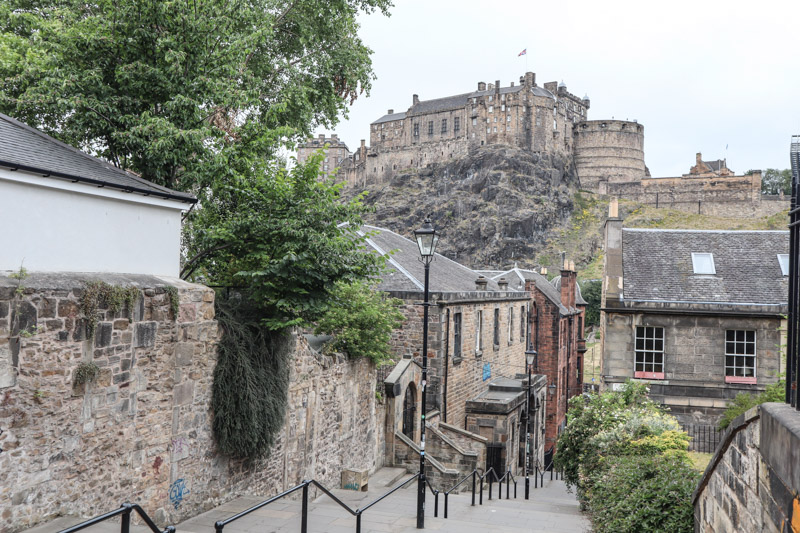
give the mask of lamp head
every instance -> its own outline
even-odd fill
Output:
[[[439,235],[433,227],[429,218],[426,219],[423,225],[420,229],[413,231],[419,248],[420,254],[423,258],[429,258],[433,256],[439,239]]]

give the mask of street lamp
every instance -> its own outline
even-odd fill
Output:
[[[525,499],[529,499],[529,491],[530,487],[529,478],[529,445],[530,419],[531,415],[530,408],[530,399],[532,387],[531,378],[531,368],[534,366],[537,353],[533,348],[525,350],[527,375],[527,389],[526,416],[525,441],[524,473],[525,477]]]
[[[430,219],[426,218],[422,227],[414,232],[421,256],[420,260],[424,265],[424,297],[422,365],[421,392],[422,390],[421,403],[420,454],[420,466],[418,484],[417,511],[417,529],[424,529],[425,485],[425,446],[427,362],[429,279],[429,272],[430,264],[434,257],[435,249],[439,239],[439,235],[432,225]]]

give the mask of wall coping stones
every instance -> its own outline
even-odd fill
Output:
[[[477,457],[478,453],[474,451],[464,449],[455,442],[445,435],[438,429],[434,426],[432,424],[426,423],[426,428],[430,430],[434,433],[445,443],[449,446],[454,449],[463,456],[473,456]]]
[[[28,289],[32,289],[37,292],[48,290],[64,290],[68,291],[78,288],[82,289],[85,281],[103,281],[111,285],[123,285],[135,286],[142,289],[168,285],[174,286],[178,289],[206,289],[201,285],[193,284],[176,277],[148,275],[95,272],[28,272],[26,277],[21,284]],[[0,288],[17,288],[19,281],[8,276],[15,271],[0,271]]]
[[[489,442],[489,439],[482,436],[443,422],[439,422],[439,427],[454,432],[471,439],[485,444]]]
[[[434,458],[426,453],[426,463],[428,463],[441,473],[445,474],[458,475],[460,471],[453,469],[449,469],[445,467]],[[410,439],[406,435],[399,431],[395,431],[395,437],[404,443],[412,451],[418,455],[420,454],[420,448]]]
[[[782,403],[765,403],[760,405],[761,411],[761,438],[760,449],[763,459],[789,488],[796,493],[800,490],[800,413],[790,405]]]
[[[711,460],[705,470],[698,484],[692,495],[692,504],[695,505],[700,495],[703,491],[708,483],[711,476],[727,450],[736,435],[750,424],[758,420],[761,416],[761,406],[755,406],[733,420],[726,430]],[[762,430],[762,443],[763,441],[763,428]]]

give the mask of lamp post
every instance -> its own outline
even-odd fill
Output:
[[[531,411],[530,408],[530,398],[532,389],[531,376],[531,367],[535,364],[535,360],[537,353],[533,348],[525,351],[526,360],[527,378],[527,391],[526,414],[525,443],[524,473],[525,477],[525,499],[529,499],[530,486],[529,477],[529,446],[530,424]]]
[[[420,253],[420,261],[424,264],[423,335],[422,358],[421,399],[420,455],[420,466],[418,482],[417,513],[417,529],[424,529],[425,487],[425,459],[426,405],[427,362],[429,279],[429,272],[430,264],[434,257],[435,249],[439,239],[439,235],[433,227],[429,218],[426,219],[422,227],[414,232]]]

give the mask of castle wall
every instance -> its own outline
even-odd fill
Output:
[[[597,120],[581,122],[575,130],[575,162],[582,189],[601,194],[613,194],[605,188],[612,183],[638,181],[646,176],[646,169],[644,159],[644,134],[642,125],[634,122],[614,120]]]
[[[607,183],[605,193],[655,207],[678,209],[690,213],[733,218],[752,217],[761,217],[775,214],[789,208],[789,199],[778,196],[765,196],[761,194],[761,173],[757,171],[744,176],[712,177],[700,177],[688,176],[672,178],[644,178],[636,181]]]

